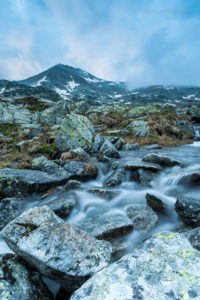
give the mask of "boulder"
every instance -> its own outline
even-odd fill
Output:
[[[12,250],[40,272],[42,274],[59,283],[67,290],[72,291],[76,289],[93,274],[105,267],[109,263],[112,249],[110,243],[103,241],[99,241],[58,218],[47,206],[42,206],[40,207],[32,208],[26,211],[20,216],[8,224],[1,232],[1,236]]]
[[[162,170],[162,169],[159,165],[151,163],[147,163],[146,161],[146,163],[140,160],[135,160],[133,161],[129,161],[124,164],[124,166],[125,170],[130,171],[135,171],[139,169],[141,169],[154,172],[158,172]]]
[[[188,240],[182,235],[169,232],[161,232],[146,240],[141,246],[137,248],[130,254],[123,257],[118,261],[105,268],[96,274],[71,296],[70,300],[82,300],[105,299],[114,300],[118,299],[122,300],[139,299],[145,300],[154,299],[164,300],[171,299],[200,299],[199,271],[200,267],[200,252],[192,248]]]
[[[200,186],[200,173],[190,173],[192,174],[188,174],[180,178],[178,182],[178,185],[181,185],[191,187],[196,187]]]
[[[131,180],[132,180],[143,186],[147,187],[151,187],[152,185],[151,186],[151,182],[153,179],[155,174],[151,171],[142,169],[138,169],[138,170],[132,172],[131,175]]]
[[[117,150],[121,150],[123,143],[123,139],[119,138],[115,144],[114,142],[114,145]]]
[[[37,271],[30,267],[21,259],[17,256],[12,254],[4,254],[0,256],[0,299],[3,300],[53,300],[53,297],[47,287],[44,283],[41,276]]]
[[[103,155],[108,156],[106,157],[120,158],[119,152],[118,151],[115,147],[111,142],[107,140],[107,141],[104,142],[100,149],[100,153]]]
[[[101,147],[104,142],[104,139],[101,134],[97,134],[94,139],[93,145],[92,152],[97,153],[99,152],[97,151],[99,151]]]
[[[162,214],[166,214],[168,212],[168,208],[166,204],[159,198],[154,195],[147,193],[146,196],[147,205],[151,207],[154,211]]]
[[[134,230],[145,231],[149,231],[155,227],[158,221],[158,217],[156,213],[148,206],[140,205],[134,204],[136,205],[132,205],[127,208],[127,214],[133,223],[133,228]]]
[[[22,212],[24,206],[24,202],[23,199],[17,198],[5,198],[0,201],[0,230],[2,230],[5,226]]]
[[[127,127],[127,129],[128,129],[132,132],[135,137],[146,137],[150,136],[150,127],[146,124],[148,123],[142,120],[135,120],[131,122]]]
[[[183,233],[184,235],[185,236],[186,236],[193,248],[194,248],[200,251],[200,227],[197,227],[197,228],[187,231]]]
[[[181,195],[177,197],[177,200],[175,204],[175,209],[179,216],[182,221],[187,225],[188,225],[196,227],[200,226],[200,200],[195,199],[188,197],[186,197]]]
[[[112,173],[111,174],[104,182],[103,185],[105,187],[111,187],[118,186],[122,183],[125,178],[125,173],[123,169],[118,169],[116,170]]]
[[[64,219],[68,217],[75,206],[76,204],[76,200],[74,195],[69,193],[65,191],[66,192],[62,192],[57,198],[57,199],[47,203],[45,204],[58,216]]]
[[[172,158],[158,154],[154,153],[146,155],[143,159],[143,161],[150,163],[154,163],[159,165],[163,167],[172,167],[178,165],[180,165],[180,162]]]
[[[53,174],[58,172],[63,173],[65,172],[64,169],[59,166],[54,162],[50,160],[48,160],[45,156],[41,156],[32,160],[32,169],[37,170],[44,171],[50,174]]]
[[[115,190],[111,190],[103,188],[96,188],[88,190],[88,192],[94,194],[99,197],[107,200],[111,200],[116,197],[119,196],[120,192],[121,191]]]
[[[66,162],[63,167],[65,170],[73,175],[71,179],[74,179],[83,181],[96,178],[98,175],[98,169],[96,165],[91,163],[80,162],[74,161],[68,161],[70,162]]]
[[[125,215],[121,214],[112,214],[104,215],[100,213],[97,213],[91,212],[91,214],[87,216],[81,221],[79,222],[78,227],[80,230],[84,231],[90,235],[90,236],[95,237],[99,239],[109,240],[109,241],[114,238],[119,237],[131,232],[133,229],[133,224],[131,220]]]
[[[93,141],[94,129],[92,123],[84,116],[83,116],[76,114],[68,114],[64,119],[59,130],[58,135],[57,144],[56,142],[57,147],[60,152],[63,152],[78,148],[80,147],[87,151],[91,150],[93,145],[92,142]]]

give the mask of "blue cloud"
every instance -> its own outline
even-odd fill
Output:
[[[0,14],[0,77],[11,79],[21,79],[41,71],[57,63],[62,63],[82,68],[102,78],[113,80],[127,80],[132,87],[153,84],[177,84],[200,85],[199,78],[198,62],[200,58],[199,50],[200,44],[200,21],[199,17],[200,11],[200,0],[149,0],[108,0],[95,1],[87,0],[2,0]]]

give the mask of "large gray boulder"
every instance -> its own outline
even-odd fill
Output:
[[[199,283],[200,277],[199,273],[200,263],[200,252],[192,248],[188,240],[182,235],[169,232],[161,232],[147,240],[130,254],[124,257],[96,274],[90,279],[78,290],[71,296],[70,300],[84,300],[105,299],[114,300],[118,299],[123,300],[140,299],[144,300],[155,299],[163,300],[180,299],[200,299],[200,287]]]
[[[110,243],[103,241],[99,241],[58,218],[47,206],[42,206],[40,207],[32,208],[26,211],[20,216],[8,224],[1,232],[1,236],[12,250],[40,272],[51,279],[61,284],[67,290],[72,291],[76,289],[87,279],[94,273],[102,269],[109,263],[112,249]]]
[[[0,256],[0,299],[3,300],[53,300],[53,297],[49,291],[46,285],[43,283],[41,275],[35,270],[27,265],[24,261],[17,256],[12,254],[5,254]]]
[[[76,114],[67,114],[62,123],[58,134],[57,145],[58,150],[62,152],[63,152],[78,148],[80,147],[87,151],[91,150],[93,144],[92,144],[94,132],[94,128],[92,124],[87,117]]]

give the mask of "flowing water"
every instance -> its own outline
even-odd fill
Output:
[[[199,196],[200,189],[191,189],[184,187],[177,186],[178,180],[184,175],[194,172],[200,172],[200,142],[195,142],[190,145],[184,145],[179,147],[148,150],[144,147],[139,150],[127,152],[121,152],[121,163],[143,157],[147,154],[152,153],[156,153],[169,156],[182,162],[183,167],[178,166],[171,168],[167,168],[154,178],[151,188],[143,187],[131,181],[128,175],[126,179],[121,185],[110,189],[112,190],[116,190],[120,192],[114,199],[108,201],[99,197],[94,194],[87,192],[88,189],[95,188],[101,188],[105,179],[112,173],[111,164],[98,163],[99,175],[97,179],[82,184],[80,189],[74,192],[77,199],[77,206],[75,207],[67,221],[68,222],[75,226],[90,213],[97,211],[101,211],[102,214],[108,214],[115,212],[126,213],[126,208],[132,204],[146,204],[145,196],[147,192],[162,198],[170,209],[171,213],[166,216],[159,216],[159,221],[155,228],[151,232],[145,233],[134,231],[126,237],[129,244],[129,252],[143,240],[155,232],[166,230],[173,231],[182,224],[177,215],[174,208],[175,201],[178,194],[183,194],[197,199]],[[59,195],[54,194],[41,202],[37,197],[33,197],[31,204],[30,203],[24,208],[44,204],[53,200]],[[2,240],[0,240],[0,253],[5,253],[12,252]],[[44,280],[55,294],[58,289],[58,285],[54,285],[50,280],[46,279]]]

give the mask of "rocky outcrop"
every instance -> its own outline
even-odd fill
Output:
[[[58,218],[46,205],[38,208],[32,208],[25,212],[20,216],[11,222],[2,230],[1,235],[11,249],[44,275],[61,284],[67,290],[72,291],[79,287],[80,285],[94,273],[100,270],[108,264],[112,250],[110,244],[104,241],[99,241]]]
[[[41,275],[35,270],[31,268],[21,259],[17,256],[12,254],[5,254],[0,256],[0,299],[3,300],[31,300],[53,300],[53,297],[49,291],[46,285],[43,283]]]
[[[83,116],[76,114],[67,114],[62,123],[58,135],[57,143],[57,147],[60,152],[63,152],[78,148],[80,147],[87,151],[91,150],[93,145],[92,142],[93,141],[94,129],[92,123],[84,116]]]
[[[146,137],[150,136],[150,127],[146,124],[148,123],[142,120],[135,120],[131,122],[127,127],[127,129],[128,129],[132,132],[135,137],[143,137],[148,136]]]
[[[136,248],[133,252],[99,272],[90,279],[78,290],[73,294],[70,300],[81,300],[106,299],[113,300],[118,299],[122,300],[137,299],[141,299],[145,300],[154,299],[164,300],[169,299],[200,299],[199,275],[200,261],[200,252],[192,248],[188,240],[183,235],[167,232],[161,232],[146,240],[140,247]]]

